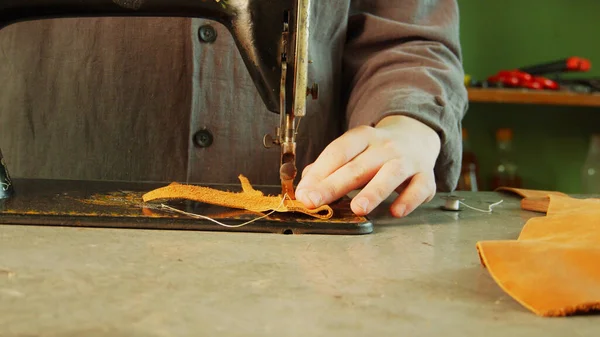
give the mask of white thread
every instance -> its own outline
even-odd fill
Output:
[[[503,201],[504,200],[499,200],[501,201],[489,205],[488,208],[488,210],[484,210],[480,209],[470,206],[465,203],[461,201],[457,201],[461,204],[473,210],[474,210],[485,213],[492,213],[492,208],[502,203]]]
[[[268,213],[263,216],[254,219],[238,225],[228,225],[211,218],[207,216],[191,213],[179,210],[161,203],[161,208],[185,215],[197,218],[208,220],[217,224],[224,227],[231,228],[239,228],[245,226],[254,222],[265,218],[271,215],[276,212],[279,208],[283,206],[285,201],[288,196],[286,193],[283,197],[281,202],[277,208]]]
[[[447,210],[458,211],[460,210],[460,206],[461,204],[473,210],[486,213],[492,213],[492,209],[503,202],[503,200],[501,200],[488,206],[488,210],[484,210],[482,209],[476,208],[465,203],[459,198],[448,198],[443,208]]]
[[[7,191],[11,185],[6,183],[0,183],[1,186],[2,184],[2,187],[3,191]]]

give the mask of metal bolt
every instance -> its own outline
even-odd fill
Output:
[[[195,145],[200,148],[205,148],[211,146],[213,142],[213,137],[212,133],[208,130],[207,129],[203,129],[198,131],[194,134],[193,140]]]
[[[268,149],[272,147],[275,143],[273,136],[269,134],[265,134],[263,138],[263,146]]]
[[[1,149],[0,151],[0,199],[6,199],[10,197],[14,192],[12,182],[9,175],[8,170],[3,159]]]
[[[198,33],[200,41],[207,43],[213,43],[217,38],[217,33],[215,29],[210,25],[204,25],[199,28],[199,29]]]

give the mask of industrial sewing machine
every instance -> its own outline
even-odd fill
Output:
[[[309,84],[307,76],[311,10],[311,0],[0,0],[0,28],[16,22],[48,18],[118,16],[177,17],[192,17],[210,19],[221,23],[231,32],[244,62],[267,109],[281,116],[274,135],[265,135],[264,147],[277,146],[281,147],[280,175],[282,195],[295,199],[293,182],[297,174],[296,161],[296,137],[298,120],[306,115],[307,97],[318,98],[318,84]],[[171,228],[215,230],[224,229],[205,224],[199,228],[197,223],[171,215],[158,214],[144,207],[142,213],[136,205],[139,192],[152,187],[132,184],[125,186],[107,182],[63,182],[59,185],[51,181],[21,182],[11,180],[0,150],[0,223],[159,228]],[[306,219],[275,216],[244,230],[261,231],[319,233],[369,233],[372,225],[365,219],[353,216],[349,210],[348,200],[342,200],[337,206],[336,218],[329,221],[314,221]],[[221,213],[223,221],[242,221],[250,215],[239,212],[235,215]],[[113,207],[111,215],[103,207]]]

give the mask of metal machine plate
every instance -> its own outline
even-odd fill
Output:
[[[167,185],[163,183],[140,183],[92,181],[12,179],[17,191],[12,198],[0,201],[0,224],[56,226],[115,228],[182,230],[254,232],[290,234],[330,234],[347,235],[368,234],[373,231],[373,226],[368,219],[354,215],[350,209],[350,199],[345,198],[331,205],[335,216],[327,220],[319,220],[303,214],[277,213],[242,227],[234,228],[224,227],[210,221],[194,218],[160,208],[157,204],[143,203],[141,196],[148,191]],[[168,202],[168,206],[187,212],[207,216],[228,225],[238,225],[265,214],[188,201]],[[255,186],[255,188],[272,195],[280,193],[280,186]],[[218,189],[232,191],[241,191],[238,185],[204,185]]]

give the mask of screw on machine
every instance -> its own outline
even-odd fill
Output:
[[[212,43],[216,41],[217,37],[217,33],[215,29],[210,25],[204,25],[199,28],[198,32],[199,38],[202,42],[208,43]]]
[[[0,151],[0,199],[7,199],[12,195],[14,191],[12,182],[9,175],[8,170],[4,161],[1,150]]]

